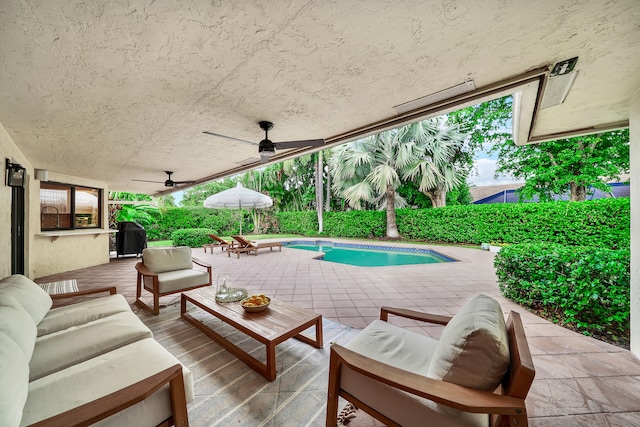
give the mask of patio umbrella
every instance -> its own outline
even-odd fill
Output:
[[[227,208],[240,210],[243,208],[264,208],[271,207],[273,203],[270,197],[253,190],[245,188],[238,182],[236,187],[225,190],[210,196],[204,201],[204,206],[208,208],[219,209]],[[240,219],[240,235],[242,235],[242,216]]]

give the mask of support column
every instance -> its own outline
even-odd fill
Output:
[[[630,326],[631,330],[631,350],[636,356],[640,358],[640,88],[639,86],[631,97],[629,110],[630,135],[631,208],[631,278],[630,289],[631,295],[630,304],[631,322]]]

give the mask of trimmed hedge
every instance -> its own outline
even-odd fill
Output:
[[[207,234],[216,234],[214,230],[203,228],[195,228],[191,229],[177,230],[170,235],[174,246],[188,246],[192,248],[200,247],[204,244],[212,243],[212,239]]]
[[[480,244],[484,242],[521,243],[545,242],[572,245],[594,246],[614,249],[630,247],[630,200],[626,198],[579,202],[557,202],[450,206],[443,208],[413,210],[409,209],[397,210],[398,231],[404,239],[445,243]],[[384,211],[349,211],[345,212],[329,212],[324,215],[324,235],[340,237],[379,238],[384,237],[386,232],[386,217]],[[317,235],[317,221],[315,212],[290,212],[277,214],[281,232],[308,235]]]
[[[222,209],[222,210],[199,207],[185,207],[181,208],[167,208],[162,210],[162,215],[157,217],[158,223],[152,226],[147,229],[147,236],[149,240],[167,240],[172,238],[172,233],[177,230],[199,228],[207,228],[215,230],[213,233],[221,235],[229,235],[239,233],[239,212],[235,210]],[[245,214],[245,221],[242,226],[246,230],[251,230],[253,225],[249,216]]]
[[[541,310],[552,320],[562,324],[567,324],[587,333],[596,333],[613,330],[627,331],[629,327],[630,295],[630,253],[628,249],[613,250],[601,248],[552,244],[521,244],[503,247],[496,257],[494,262],[501,292],[506,297],[526,307],[536,310]]]

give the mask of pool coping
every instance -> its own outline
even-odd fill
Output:
[[[297,244],[324,245],[329,246],[361,249],[384,250],[395,252],[420,253],[434,256],[442,259],[446,262],[461,262],[459,260],[432,249],[414,248],[394,246],[386,246],[363,244],[337,242],[326,240],[292,240],[282,243],[284,247]],[[314,259],[324,260],[324,254],[318,257],[314,257]]]

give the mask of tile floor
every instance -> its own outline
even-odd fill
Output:
[[[396,306],[443,314],[455,314],[466,301],[480,293],[492,296],[500,302],[505,312],[515,310],[521,313],[536,367],[536,377],[526,402],[532,427],[560,426],[640,426],[640,361],[628,351],[570,331],[535,316],[500,295],[493,266],[494,253],[474,249],[440,246],[431,248],[460,261],[453,263],[389,267],[359,267],[314,260],[315,252],[285,248],[280,252],[260,251],[258,255],[243,255],[238,259],[216,248],[212,253],[194,248],[194,256],[213,265],[214,278],[219,274],[227,274],[230,284],[247,288],[250,292],[261,293],[314,310],[327,318],[360,329],[377,317],[381,305]],[[113,285],[132,302],[135,298],[136,275],[134,265],[140,259],[133,257],[115,258],[108,264],[41,278],[37,282],[76,278],[80,288]],[[437,337],[440,327],[423,327],[412,321],[391,319],[395,323]],[[164,303],[174,302],[178,297],[163,298]]]

